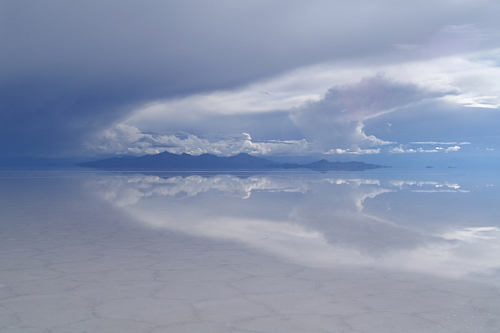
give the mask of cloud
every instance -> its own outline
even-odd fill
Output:
[[[452,147],[445,148],[437,147],[436,148],[436,149],[445,151],[446,153],[449,152],[453,151],[457,152],[456,151],[460,150],[460,146],[454,146]]]
[[[414,149],[404,149],[402,144],[397,147],[395,147],[389,150],[389,153],[393,153],[397,154],[402,153],[435,153],[439,151],[436,149],[428,149],[426,150],[422,148]]]
[[[120,207],[137,203],[142,198],[167,196],[179,198],[184,197],[193,197],[211,190],[217,190],[227,197],[246,199],[250,197],[253,191],[270,192],[305,193],[311,185],[311,180],[297,179],[292,181],[278,177],[258,176],[253,176],[241,178],[233,175],[223,174],[207,177],[197,175],[193,175],[185,177],[179,176],[164,178],[156,176],[133,175],[125,178],[104,178],[87,181],[86,186],[97,191],[103,199],[111,201]],[[351,180],[339,179],[343,183],[349,183],[357,180]]]
[[[496,103],[488,102],[491,101],[498,101],[499,96],[478,96],[476,97],[468,97],[460,99],[459,102],[466,107],[485,108],[490,108],[494,109],[499,108],[500,104]]]
[[[395,81],[380,73],[375,76],[365,77],[359,83],[341,85],[330,88],[321,101],[307,103],[291,114],[292,119],[298,128],[302,130],[306,138],[318,141],[322,147],[327,148],[337,147],[343,149],[356,145],[363,148],[390,144],[390,142],[379,139],[372,135],[366,135],[363,130],[363,121],[422,101],[429,98],[442,97],[443,93],[429,91],[414,84]]]
[[[468,53],[477,49],[479,44],[486,38],[486,32],[478,28],[473,24],[465,24],[461,25],[446,25],[436,32],[429,42],[424,48],[423,52],[436,56],[441,56],[453,54],[454,55],[459,54]]]
[[[311,107],[327,104],[326,97],[321,95],[332,82],[337,84],[334,88],[353,86],[372,77],[376,67],[371,64],[363,64],[331,62],[302,68],[234,90],[219,91],[212,93],[190,95],[180,99],[160,100],[139,109],[125,122],[145,130],[152,128],[157,131],[187,129],[192,133],[199,133],[206,137],[212,133],[235,133],[234,128],[263,140],[262,133],[268,140],[277,133],[281,133],[281,140],[306,138],[310,143],[314,143],[324,151],[335,152],[365,149],[408,140],[402,136],[413,130],[416,138],[423,139],[427,136],[439,137],[457,127],[464,115],[461,100],[467,96],[480,95],[499,88],[494,84],[500,76],[493,62],[485,59],[494,58],[497,51],[492,50],[488,52],[413,61],[400,63],[378,65],[378,69],[382,69],[387,73],[386,80],[408,87],[413,87],[426,97],[419,101],[417,93],[414,103],[399,105],[397,109],[414,115],[410,122],[394,124],[392,116],[385,116],[384,127],[374,132],[373,126],[367,131],[364,125],[374,121],[370,114],[360,114],[350,119],[346,111],[341,112],[344,120],[332,116],[330,128],[324,121],[325,117],[317,117],[319,124],[300,124],[306,117],[297,120],[297,114]],[[274,109],[285,110],[290,108],[292,115],[285,134],[283,126],[285,119],[271,116]],[[419,141],[412,142],[424,145],[457,144],[458,141]],[[345,141],[342,146],[329,141],[334,134]],[[476,130],[470,128],[466,137],[477,137]],[[311,119],[317,115],[324,116],[321,112],[310,112]],[[455,139],[460,137],[460,130],[449,137]],[[432,123],[434,116],[442,124]],[[375,118],[386,114],[374,112]],[[484,118],[478,113],[475,122]],[[280,111],[280,117],[284,117],[287,111]],[[454,126],[444,126],[451,121]],[[394,132],[402,135],[386,135]],[[224,122],[231,127],[223,128]],[[421,149],[430,152],[436,149]]]
[[[472,196],[460,194],[456,189],[458,185],[434,182],[392,181],[393,186],[408,188],[412,193],[415,186],[422,187],[421,193],[411,196],[416,200],[410,200],[400,192],[385,188],[385,182],[337,179],[324,176],[315,178],[263,176],[240,178],[228,175],[219,175],[212,177],[199,176],[162,178],[154,176],[133,175],[125,177],[105,177],[88,182],[88,188],[106,200],[115,204],[147,225],[179,231],[190,235],[229,240],[257,248],[294,262],[319,267],[336,267],[340,264],[373,268],[375,265],[447,277],[483,276],[498,269],[500,249],[500,228],[481,224],[468,227],[457,227],[464,209],[457,211],[456,205],[442,205],[442,201],[431,200],[433,195],[425,192],[452,192],[446,198],[473,208],[477,203]],[[380,210],[386,207],[371,207],[370,214],[364,210],[365,200],[387,194],[385,202],[390,202],[394,208],[400,207],[406,214],[414,210],[422,223],[408,225],[401,219],[391,220]],[[199,195],[212,190],[211,202],[197,205],[193,210],[192,200],[178,200],[180,198]],[[431,209],[430,221],[425,222],[426,212],[422,211],[422,203]],[[438,186],[450,188],[443,191],[433,191]],[[290,191],[300,195],[291,196],[284,194]],[[441,213],[437,219],[435,213],[438,209]]]
[[[420,193],[468,193],[471,191],[467,190],[410,190],[411,192]]]
[[[345,184],[357,188],[363,185],[373,185],[380,186],[380,181],[375,179],[339,178],[320,178],[316,179],[298,178],[289,178],[255,175],[248,177],[241,177],[225,174],[220,174],[213,176],[192,175],[183,177],[177,176],[165,178],[149,175],[130,175],[126,177],[111,178],[107,177],[86,181],[86,187],[97,191],[99,196],[120,206],[132,205],[144,198],[165,197],[193,197],[212,190],[217,190],[227,197],[249,199],[254,191],[267,192],[305,193],[312,188],[324,183],[338,185]],[[372,198],[381,193],[390,192],[390,190],[379,190],[362,195],[355,205],[359,207],[367,196]]]
[[[357,155],[364,154],[376,154],[380,153],[380,148],[374,149],[362,149],[358,147],[360,146],[354,145],[351,148],[347,149],[342,149],[336,148],[338,149],[332,149],[324,153],[327,154],[353,154]]]
[[[85,145],[90,154],[123,154],[136,155],[155,154],[166,151],[179,154],[186,153],[193,155],[198,155],[206,153],[222,156],[230,156],[242,153],[248,153],[254,155],[307,155],[320,152],[314,149],[314,144],[309,143],[305,140],[272,140],[261,142],[253,142],[251,136],[247,133],[225,135],[223,139],[213,142],[185,132],[180,132],[167,134],[149,133],[143,133],[133,126],[119,124],[113,128],[105,130],[91,140],[87,141]]]
[[[459,184],[455,183],[428,181],[410,181],[393,180],[389,181],[390,185],[398,188],[401,190],[406,189],[410,189],[415,186],[420,187],[442,188],[445,187],[451,188],[456,190],[460,188],[461,187]],[[414,191],[418,191],[416,190],[411,190]],[[422,191],[426,191],[428,190],[424,190]]]
[[[356,155],[380,153],[380,149],[362,149],[355,145],[348,149],[338,149],[322,150],[315,142],[309,142],[304,139],[300,140],[270,140],[254,141],[248,133],[224,135],[222,139],[215,141],[208,140],[186,132],[180,132],[161,134],[150,132],[143,133],[136,127],[123,124],[118,124],[112,128],[104,130],[84,143],[88,155],[96,155],[124,154],[139,156],[149,154],[156,154],[166,151],[178,154],[185,153],[193,155],[198,155],[207,153],[222,156],[231,156],[241,153],[246,153],[259,156],[269,156],[276,155],[280,156],[293,155],[298,156],[317,155],[352,154]]]
[[[173,2],[156,0],[145,2],[98,1],[64,2],[48,0],[26,4],[14,1],[1,1],[0,39],[2,47],[0,62],[0,151],[4,154],[55,154],[78,147],[86,136],[121,121],[140,105],[148,104],[157,99],[180,97],[193,94],[233,89],[298,68],[334,59],[348,58],[382,51],[390,39],[382,25],[374,24],[387,20],[381,17],[361,15],[357,5],[347,3],[342,5],[325,3],[307,4],[298,1],[254,2],[203,1]],[[381,11],[392,17],[399,17],[400,13]],[[378,32],[367,27],[381,26]],[[411,34],[413,29],[405,25],[407,32]],[[348,36],[344,33],[346,29],[353,32]],[[351,14],[361,19],[353,21]],[[361,47],[368,42],[369,48]],[[255,16],[260,21],[255,25]]]
[[[120,123],[137,126],[144,132],[179,124],[178,119],[205,121],[200,115],[235,115],[282,110],[299,106],[307,100],[317,101],[328,87],[354,81],[381,70],[397,80],[409,81],[428,88],[461,88],[461,95],[449,101],[475,107],[495,107],[499,105],[497,54],[490,52],[499,39],[495,34],[499,27],[495,5],[486,1],[446,3],[427,1],[401,6],[395,0],[374,3],[367,0],[359,2],[288,1],[258,2],[249,1],[237,2],[220,0],[179,2],[152,0],[147,2],[95,1],[65,2],[49,0],[26,3],[15,1],[0,1],[0,42],[2,46],[0,59],[0,155],[79,155],[83,141],[94,134]],[[361,147],[382,144],[378,139],[365,134],[359,124],[352,127],[353,141],[360,141]],[[421,45],[435,46],[435,52],[423,52]],[[471,22],[477,25],[451,26],[452,22]],[[184,128],[168,128],[160,131],[188,130]],[[448,52],[442,53],[436,47],[444,47]],[[491,31],[481,28],[477,24],[487,26]],[[370,12],[360,9],[370,6]],[[235,133],[229,130],[222,134]]]
[[[340,84],[330,89],[323,98],[319,92],[328,82],[324,77],[326,72],[331,80],[344,81],[351,75],[357,76],[366,73],[367,69],[341,69],[334,64],[313,66],[290,72],[278,77],[233,90],[217,91],[212,93],[196,94],[182,98],[156,101],[136,109],[133,117],[127,119],[125,123],[145,130],[152,129],[161,132],[165,129],[173,131],[191,129],[189,132],[208,137],[214,132],[230,135],[237,129],[250,134],[258,133],[259,141],[263,141],[262,132],[269,139],[276,133],[282,132],[281,141],[295,141],[304,134],[310,155],[312,151],[343,154],[380,153],[375,147],[390,144],[400,140],[387,140],[365,133],[364,122],[397,109],[404,109],[406,113],[412,105],[412,112],[419,111],[419,102],[445,98],[446,103],[459,103],[459,96],[472,93],[470,82],[460,88],[454,86],[455,81],[442,79],[443,75],[459,77],[466,72],[478,78],[485,68],[490,68],[491,64],[478,62],[474,55],[469,61],[456,62],[455,58],[440,59],[424,63],[419,62],[409,65],[397,65],[386,67],[393,77],[406,76],[416,83],[407,83],[382,75],[368,76],[355,83]],[[285,111],[281,111],[279,118],[273,110],[291,109],[290,122],[286,134],[292,133],[294,140],[288,140],[283,130]],[[259,154],[274,154],[276,145],[265,147],[261,143],[249,150]],[[412,144],[457,145],[457,141],[412,141]],[[406,150],[406,152],[435,152],[440,149],[422,149]],[[414,67],[419,71],[405,72],[405,66]],[[458,67],[451,73],[447,61]],[[204,147],[197,152],[217,152]],[[290,149],[283,149],[279,154],[289,154]],[[300,129],[299,135],[295,134],[293,127]],[[295,149],[296,153],[305,153],[303,149]],[[395,147],[391,152],[402,152]],[[309,80],[307,84],[303,84],[304,80]],[[212,136],[211,142],[216,142]]]
[[[439,145],[437,144],[444,145],[455,145],[458,143],[456,142],[442,142],[430,141],[427,141],[423,142],[410,142],[410,144],[421,145]],[[464,144],[463,142],[462,144]]]
[[[426,149],[419,147],[421,148],[413,149],[411,148],[405,149],[403,144],[402,146],[402,144],[396,147],[392,147],[389,151],[389,153],[397,154],[404,153],[434,153],[443,152],[447,153],[450,152],[456,152],[460,150],[460,146],[456,146],[445,148],[440,147],[436,147],[432,149]]]

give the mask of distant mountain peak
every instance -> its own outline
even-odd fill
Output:
[[[232,170],[258,170],[281,169],[293,169],[304,168],[324,172],[332,170],[339,171],[362,171],[368,169],[372,169],[383,168],[383,166],[371,164],[367,164],[363,162],[330,162],[324,159],[311,163],[303,165],[295,164],[281,164],[262,158],[253,156],[247,153],[240,153],[236,155],[227,157],[221,157],[210,154],[203,154],[196,156],[184,153],[180,154],[176,154],[168,152],[163,152],[155,155],[146,155],[138,157],[123,156],[110,158],[96,161],[76,164],[80,166],[108,170],[165,171],[204,171],[213,170],[217,171]]]

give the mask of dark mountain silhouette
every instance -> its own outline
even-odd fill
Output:
[[[307,168],[313,170],[325,172],[330,170],[341,171],[360,171],[368,169],[373,169],[382,168],[383,166],[371,164],[367,164],[363,162],[331,162],[324,160],[302,165],[298,164],[281,164],[263,158],[255,157],[245,153],[241,153],[237,155],[229,157],[220,157],[209,154],[204,154],[195,156],[184,153],[179,155],[167,152],[163,152],[155,155],[146,155],[138,157],[124,156],[77,164],[79,166],[109,170],[120,170],[124,171],[128,170],[141,171],[163,171],[222,170],[258,170]]]
[[[361,171],[369,169],[387,168],[387,166],[376,165],[374,164],[369,164],[362,162],[357,162],[353,161],[347,162],[330,162],[324,159],[307,164],[289,164],[289,163],[273,165],[272,167],[288,169],[306,168],[309,169],[322,172],[331,171]]]
[[[252,156],[248,154],[244,153],[229,157],[220,157],[209,154],[204,154],[195,156],[184,153],[180,155],[167,152],[163,152],[155,155],[146,155],[139,157],[132,157],[128,156],[111,158],[92,162],[81,163],[76,165],[87,167],[111,170],[212,170],[245,170],[268,169],[276,163],[269,160]]]

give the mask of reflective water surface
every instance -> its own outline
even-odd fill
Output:
[[[1,173],[0,287],[0,331],[11,332],[500,332],[500,230],[499,211],[500,177],[494,174],[437,173],[426,170],[416,174],[379,170],[359,173],[276,172],[260,174],[202,174],[71,172],[5,172]]]

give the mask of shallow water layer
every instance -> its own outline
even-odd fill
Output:
[[[218,174],[62,172],[1,172],[0,180],[0,332],[399,332],[500,332],[500,226],[499,217],[500,176],[493,174],[430,173],[405,173],[387,170],[362,173],[275,172],[259,174]]]

